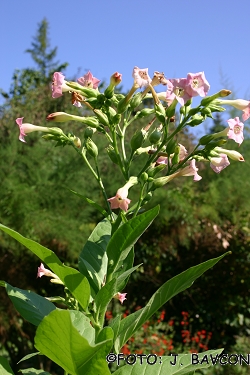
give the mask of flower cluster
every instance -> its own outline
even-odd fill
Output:
[[[242,120],[246,121],[250,116],[250,102],[242,99],[232,100],[219,99],[230,95],[230,90],[222,90],[211,96],[207,96],[210,86],[203,72],[193,73],[188,73],[186,78],[166,78],[164,74],[156,71],[151,79],[147,68],[142,69],[136,66],[133,70],[132,75],[134,80],[131,89],[127,95],[115,94],[115,88],[122,80],[122,76],[118,71],[111,75],[109,84],[104,93],[100,93],[98,88],[100,81],[89,71],[75,82],[67,81],[61,72],[55,72],[53,76],[52,89],[52,97],[57,98],[66,93],[71,95],[72,104],[78,107],[84,106],[94,114],[88,117],[72,115],[64,112],[58,112],[48,115],[47,120],[55,122],[77,121],[82,123],[86,128],[83,141],[78,137],[71,134],[66,135],[60,128],[42,127],[27,123],[23,123],[23,116],[16,120],[20,130],[19,140],[25,142],[24,137],[34,131],[40,131],[46,133],[43,137],[47,139],[55,140],[58,145],[71,145],[80,153],[100,187],[106,202],[108,214],[112,221],[112,210],[118,209],[128,214],[132,211],[135,216],[142,206],[147,203],[155,190],[170,182],[174,178],[192,176],[194,181],[199,181],[202,177],[198,172],[197,162],[209,162],[213,171],[219,173],[230,164],[229,159],[244,161],[244,157],[238,152],[221,147],[230,139],[241,145],[244,139],[243,131],[244,125],[238,116],[227,120],[228,125],[222,132],[206,135],[200,139],[196,147],[191,151],[177,141],[177,134],[187,126],[198,126],[208,117],[213,118],[213,112],[220,112],[225,110],[224,105],[230,105],[243,111]],[[119,167],[126,183],[119,188],[114,196],[108,198],[99,174],[98,169],[94,171],[88,161],[88,157],[94,157],[97,168],[98,148],[92,138],[97,130],[105,136],[108,142],[107,152],[112,162]],[[128,126],[139,118],[145,119],[153,115],[145,127],[137,130],[130,140],[131,153],[127,156],[127,145],[125,145],[125,137]],[[137,176],[131,176],[131,163],[137,157],[145,154],[149,156],[144,166]],[[130,209],[129,189],[139,183],[140,191],[138,200]],[[192,99],[199,95],[202,99],[199,106],[192,108]],[[167,85],[166,91],[157,93],[154,88],[160,84]],[[144,107],[144,99],[153,99],[151,107]],[[176,123],[175,114],[179,105],[180,121]],[[139,88],[143,90],[139,93],[135,93]]]

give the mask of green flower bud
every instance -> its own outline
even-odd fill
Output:
[[[143,172],[140,178],[141,178],[142,181],[145,182],[148,180],[148,174],[145,172]]]
[[[84,132],[84,137],[85,139],[90,138],[92,138],[93,135],[96,131],[96,129],[91,127],[87,127]]]
[[[157,129],[156,129],[150,134],[149,138],[149,142],[153,145],[157,144],[160,140],[162,136],[162,132]]]
[[[174,138],[171,138],[169,142],[167,143],[166,147],[166,151],[169,156],[170,154],[174,153],[175,148],[176,146],[176,142]]]
[[[130,105],[132,109],[136,108],[137,107],[141,104],[142,98],[142,97],[141,93],[138,93],[134,95],[130,101]]]
[[[204,135],[206,136],[201,137],[199,141],[200,146],[201,145],[205,145],[207,144],[214,138],[213,135]]]
[[[155,112],[153,108],[145,108],[140,111],[136,113],[136,117],[141,118],[148,116],[153,113]]]
[[[102,112],[101,110],[97,109],[95,109],[94,112],[98,118],[101,123],[105,126],[109,127],[110,124],[109,123],[107,115]]]
[[[114,149],[113,146],[109,145],[106,149],[107,152],[112,162],[118,165],[119,164],[117,154],[116,154]]]
[[[193,127],[198,125],[202,123],[204,121],[204,117],[201,115],[196,114],[196,115],[193,116],[190,122],[187,123],[188,125]]]
[[[100,126],[99,123],[98,119],[95,117],[92,116],[88,117],[83,117],[83,123],[90,127],[94,128],[98,128]]]
[[[203,99],[202,99],[200,104],[203,106],[207,106],[209,104],[214,100],[220,97],[225,97],[231,94],[231,91],[229,90],[224,89],[222,90],[221,90],[215,94],[211,96],[208,96]]]
[[[165,124],[166,116],[166,114],[165,109],[161,103],[157,104],[155,104],[155,114],[158,120],[163,124]]]
[[[148,192],[146,196],[144,198],[142,202],[142,206],[143,205],[149,202],[151,199],[153,195],[152,192]]]
[[[85,143],[85,148],[86,146],[87,151],[92,157],[97,158],[98,154],[98,149],[96,145],[91,138],[88,138]]]
[[[153,166],[148,169],[147,172],[149,177],[155,177],[157,173],[161,172],[166,166],[165,164],[160,164],[160,165],[153,167]]]
[[[172,164],[175,165],[179,163],[179,161],[180,147],[178,144],[175,148],[174,156],[173,156],[172,160]]]
[[[150,191],[154,191],[154,190],[163,186],[173,179],[175,177],[174,173],[173,175],[161,177],[153,180],[152,187],[151,185]]]
[[[124,113],[127,108],[129,104],[129,100],[128,102],[126,97],[124,98],[123,99],[119,101],[117,108],[117,112],[120,114]]]
[[[148,133],[143,129],[138,129],[134,134],[130,142],[131,149],[132,153],[133,153],[142,146],[142,145],[146,139]]]

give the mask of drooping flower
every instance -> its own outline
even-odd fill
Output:
[[[95,77],[94,77],[90,71],[89,71],[82,77],[81,77],[77,80],[80,85],[91,88],[96,89],[101,81]]]
[[[119,293],[119,292],[113,297],[117,299],[121,302],[122,305],[125,299],[126,301],[126,297],[127,293]]]
[[[55,274],[53,273],[49,270],[44,267],[43,263],[41,263],[40,267],[38,267],[37,277],[41,277],[40,278],[43,276],[51,277],[55,279],[59,279],[59,277]]]
[[[35,131],[39,131],[46,132],[46,133],[50,132],[50,129],[46,127],[37,126],[32,124],[27,123],[23,123],[23,119],[24,117],[20,118],[18,118],[17,117],[16,122],[19,127],[20,132],[19,136],[19,140],[26,143],[25,139],[24,138],[27,134]]]
[[[179,176],[194,176],[193,180],[196,181],[198,181],[202,179],[203,178],[199,175],[198,174],[198,169],[195,164],[195,159],[192,159],[189,164],[189,165],[185,167],[176,174]]]
[[[217,173],[219,173],[229,165],[230,165],[230,163],[226,154],[221,153],[219,156],[211,157],[210,160],[211,163],[210,164],[211,168]]]
[[[118,189],[116,194],[115,196],[108,199],[111,205],[111,209],[115,209],[119,208],[124,211],[127,211],[128,209],[128,205],[130,204],[131,200],[127,198],[128,194],[128,188],[124,186],[123,188]]]
[[[63,92],[68,92],[72,90],[66,83],[64,78],[66,77],[60,72],[56,72],[53,74],[52,91],[52,96],[53,98],[57,98],[63,95]]]
[[[240,123],[239,117],[234,118],[236,119],[231,119],[227,120],[227,121],[229,125],[229,130],[227,134],[228,138],[233,140],[240,145],[243,142],[244,138],[243,133],[244,125],[241,121]]]
[[[191,97],[194,97],[199,95],[204,98],[207,94],[210,88],[210,86],[207,80],[206,80],[204,72],[194,73],[188,73],[187,77],[186,86],[186,90]]]
[[[166,101],[170,103],[176,98],[182,107],[192,96],[188,93],[186,89],[187,79],[185,78],[181,78],[179,79],[172,79],[168,80],[168,87],[166,93]]]
[[[242,99],[238,99],[234,100],[219,100],[218,103],[222,105],[230,105],[237,109],[242,110],[243,112],[242,118],[244,122],[245,121],[250,117],[250,101]]]
[[[118,189],[116,195],[113,197],[108,199],[111,205],[111,209],[114,209],[119,208],[125,211],[129,210],[128,209],[128,205],[130,204],[131,200],[127,198],[128,194],[128,190],[133,186],[138,183],[138,178],[134,176],[131,176],[128,181],[122,188]]]
[[[151,79],[148,74],[148,68],[142,69],[141,69],[136,66],[135,66],[133,70],[133,74],[132,75],[134,79],[134,84],[141,88],[142,87],[147,86],[151,83]]]

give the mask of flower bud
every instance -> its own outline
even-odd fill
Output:
[[[149,175],[145,172],[144,171],[140,177],[143,182],[146,182],[147,181],[149,176],[147,176]]]
[[[148,134],[144,129],[138,129],[134,134],[130,142],[131,149],[132,153],[133,153],[142,146],[142,145],[146,139]]]
[[[76,82],[67,82],[67,84],[71,89],[72,87],[72,91],[76,91],[77,92],[83,94],[84,97],[89,98],[97,98],[100,94],[98,90],[88,87],[83,86],[79,84]]]
[[[112,98],[114,94],[114,87],[118,85],[122,80],[122,74],[115,72],[110,78],[110,83],[109,85],[104,92],[105,97],[108,98]]]
[[[87,127],[84,132],[84,137],[85,139],[90,138],[92,138],[93,135],[96,131],[96,129],[91,127]]]
[[[117,112],[120,114],[124,113],[127,108],[129,104],[129,99],[128,101],[126,97],[122,99],[121,99],[118,104],[117,108]]]
[[[98,155],[98,149],[96,145],[91,138],[88,138],[85,143],[85,148],[86,146],[87,151],[90,155],[96,159]]]
[[[160,177],[156,179],[153,180],[152,185],[150,189],[150,191],[154,191],[154,190],[163,186],[173,179],[175,177],[176,173],[174,174],[173,174],[169,176]]]
[[[175,150],[174,154],[172,158],[172,164],[174,165],[179,163],[180,159],[179,157],[180,153],[180,149],[181,149],[179,145],[178,144],[175,148]]]
[[[157,173],[161,172],[166,166],[166,164],[161,164],[157,166],[153,166],[155,167],[151,166],[147,171],[149,177],[155,177]]]
[[[80,138],[76,137],[75,136],[73,142],[76,147],[79,148],[81,147],[81,142]]]
[[[105,126],[109,127],[110,123],[109,125],[108,117],[100,110],[98,109],[95,109],[94,112],[98,118],[101,123]]]
[[[141,104],[142,100],[142,96],[141,93],[138,93],[134,95],[130,101],[130,105],[132,109],[136,108],[137,107]]]
[[[142,202],[142,206],[143,205],[149,202],[151,199],[153,195],[152,192],[148,192],[146,196],[144,198]]]
[[[153,145],[157,144],[160,140],[162,136],[162,132],[158,130],[160,129],[158,128],[156,129],[150,134],[149,138],[149,142]]]
[[[106,149],[107,152],[112,162],[118,165],[119,164],[117,154],[116,154],[114,149],[113,146],[109,145]]]
[[[196,115],[193,116],[190,122],[187,123],[188,125],[193,127],[198,125],[202,123],[204,121],[204,117],[201,115],[196,114]]]
[[[166,147],[166,151],[169,156],[170,154],[174,153],[175,148],[176,146],[176,142],[174,138],[171,138],[169,142],[167,143]]]
[[[212,139],[214,139],[213,135],[206,135],[202,137],[201,137],[199,141],[200,146],[201,145],[205,145],[209,143]]]
[[[166,116],[165,108],[163,106],[160,102],[155,104],[155,114],[158,120],[163,124],[165,124]]]
[[[154,113],[154,109],[152,108],[146,108],[142,109],[143,110],[137,112],[136,115],[136,117],[141,118],[148,116],[153,113]]]

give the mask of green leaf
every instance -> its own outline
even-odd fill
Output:
[[[41,353],[39,352],[34,352],[36,353],[32,353],[25,356],[18,362],[17,363],[18,365],[21,361],[22,362],[33,357],[37,355],[41,355]]]
[[[109,218],[109,215],[103,208],[93,201],[85,196],[82,195],[66,187],[66,188],[74,194],[78,196],[97,209],[101,214],[107,218],[108,216]]]
[[[185,271],[169,280],[160,287],[154,294],[149,301],[145,307],[131,314],[121,321],[119,331],[119,333],[115,342],[115,349],[118,353],[121,348],[127,341],[149,318],[162,306],[173,297],[191,286],[195,280],[199,277],[206,271],[212,267],[228,253],[225,253],[219,257],[209,260],[196,266],[194,266]]]
[[[103,219],[95,228],[91,234],[82,251],[79,257],[79,269],[82,274],[86,276],[89,281],[91,288],[93,298],[101,288],[106,276],[107,270],[107,263],[108,261],[106,251],[107,246],[111,236],[111,224],[107,219]]]
[[[89,318],[85,316],[82,312],[74,310],[68,310],[70,314],[72,324],[77,330],[80,334],[82,336],[86,338],[91,345],[95,343],[95,330],[92,326]]]
[[[54,252],[34,241],[26,238],[15,231],[1,224],[0,225],[0,229],[11,236],[30,250],[36,255],[45,263],[50,267],[53,272],[57,275],[72,294],[78,301],[84,310],[86,310],[88,306],[90,295],[90,287],[87,278],[83,276],[80,272],[70,267],[63,265],[59,259]]]
[[[6,358],[4,357],[0,357],[0,374],[3,375],[14,375],[14,373],[11,368]]]
[[[208,368],[214,364],[213,360],[216,358],[218,361],[218,356],[222,353],[223,349],[216,350],[211,350],[201,353],[197,354],[193,354],[196,357],[192,357],[192,354],[183,354],[168,356],[157,357],[156,355],[148,355],[140,358],[139,356],[135,355],[136,358],[130,358],[130,362],[135,360],[135,365],[127,365],[123,366],[117,370],[112,374],[117,375],[181,375],[193,373],[197,370]],[[121,360],[121,364],[125,362]],[[142,361],[142,364],[139,362]]]
[[[72,324],[71,316],[69,310],[54,310],[47,316],[43,320],[38,327],[35,338],[35,346],[38,350],[60,366],[67,372],[73,375],[95,375],[99,374],[106,375],[111,375],[105,358],[112,346],[113,340],[113,333],[112,329],[105,330],[102,334],[103,341],[91,346],[88,339],[82,336]]]
[[[6,291],[12,302],[17,310],[21,315],[25,319],[29,322],[37,326],[39,325],[43,318],[56,308],[56,306],[45,298],[31,291],[28,291],[13,287],[10,284],[6,283],[5,284]]]
[[[27,375],[52,375],[48,372],[40,369],[41,370],[39,370],[32,368],[28,368],[30,369],[24,369],[20,370],[22,374]]]
[[[107,279],[110,280],[114,272],[118,271],[121,266],[128,255],[131,249],[142,234],[152,222],[159,212],[159,208],[158,206],[128,221],[118,228],[110,240],[107,248],[108,262]]]
[[[133,246],[125,260],[123,261],[122,266],[113,276],[115,278],[117,278],[117,283],[118,281],[117,287],[118,291],[122,291],[125,287],[126,286],[129,279],[131,273],[127,274],[127,276],[124,280],[124,277],[119,278],[127,271],[131,269],[132,269],[134,262],[134,248]],[[135,267],[138,268],[139,266]]]

